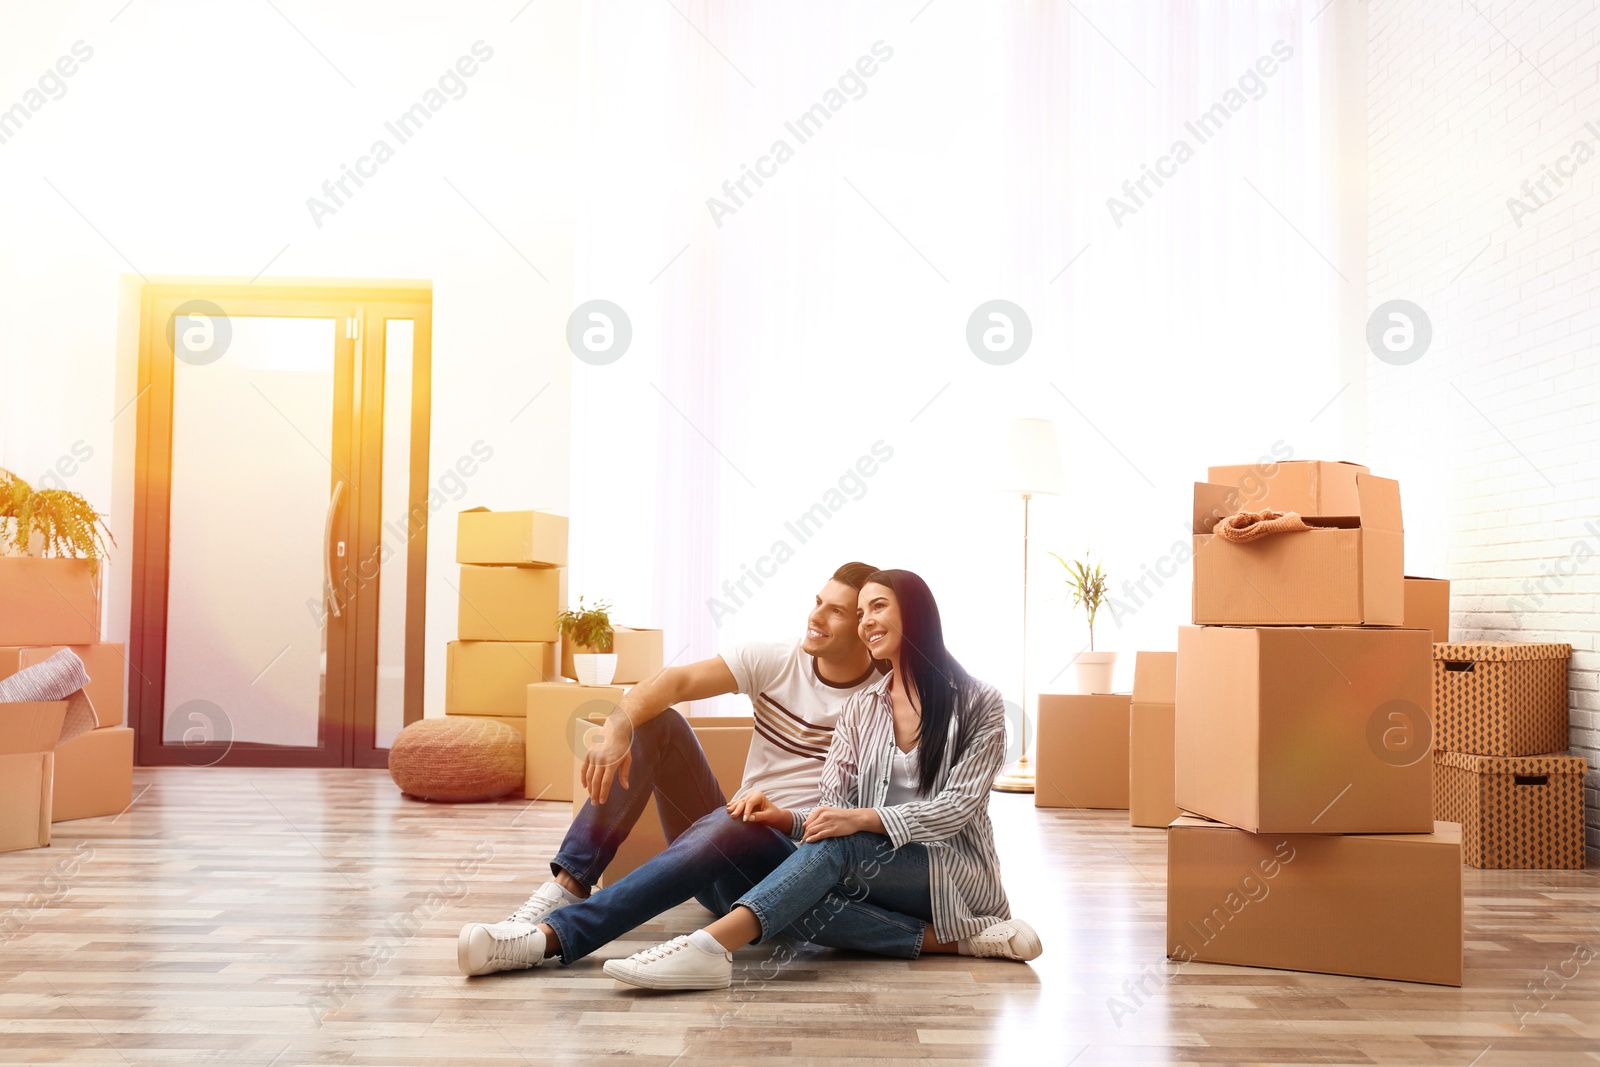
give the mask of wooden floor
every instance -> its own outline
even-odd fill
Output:
[[[1047,951],[1034,965],[944,957],[906,963],[809,949],[770,980],[762,981],[767,949],[745,950],[731,991],[665,995],[622,990],[600,972],[600,960],[693,928],[706,914],[690,903],[582,964],[467,981],[456,973],[453,936],[465,920],[499,920],[541,880],[571,811],[565,803],[438,806],[402,800],[384,772],[161,768],[136,771],[136,803],[123,816],[57,824],[53,848],[0,855],[0,1063],[145,1064],[588,1064],[623,1055],[642,1065],[784,1062],[1099,1063],[1554,1065],[1600,1063],[1600,960],[1569,964],[1578,945],[1600,955],[1600,872],[1467,872],[1466,988],[1459,989],[1165,961],[1164,956],[1164,832],[1128,828],[1124,813],[1036,811],[1028,797],[996,795],[993,802],[1013,910],[1039,928]],[[1113,1014],[1110,1001],[1141,980],[1147,995],[1132,1014]]]

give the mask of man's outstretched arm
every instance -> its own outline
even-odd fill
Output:
[[[626,788],[631,764],[631,744],[634,729],[676,704],[737,692],[738,682],[726,663],[720,656],[677,667],[669,667],[628,689],[606,721],[602,744],[587,749],[580,779],[594,804],[605,804],[613,781],[619,779]]]

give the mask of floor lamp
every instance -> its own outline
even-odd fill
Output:
[[[1000,490],[1021,495],[1023,508],[1022,571],[1022,701],[1022,750],[1019,760],[1002,768],[994,780],[993,788],[1003,792],[1032,793],[1035,788],[1035,769],[1029,758],[1028,737],[1027,657],[1029,530],[1029,507],[1033,495],[1062,495],[1064,491],[1063,465],[1053,423],[1044,419],[1014,419],[1007,424],[1005,438],[1006,445]]]

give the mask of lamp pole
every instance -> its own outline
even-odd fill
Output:
[[[1022,492],[1024,511],[1024,531],[1022,551],[1022,562],[1021,709],[1022,747],[1020,758],[1012,765],[1002,768],[994,780],[993,789],[1004,792],[1029,793],[1035,792],[1035,773],[1028,756],[1027,685],[1027,657],[1029,532],[1030,492]]]

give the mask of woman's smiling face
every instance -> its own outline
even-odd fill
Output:
[[[858,634],[876,660],[894,659],[898,654],[902,638],[902,625],[898,601],[893,591],[885,585],[870,582],[863,586],[859,594]]]

